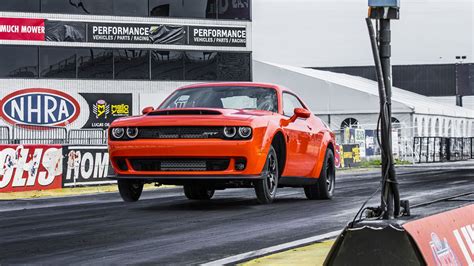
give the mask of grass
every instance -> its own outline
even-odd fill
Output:
[[[357,168],[369,168],[380,167],[381,165],[382,164],[380,159],[377,159],[373,160],[363,160]],[[397,159],[395,159],[395,165],[409,165],[412,164],[408,161]]]

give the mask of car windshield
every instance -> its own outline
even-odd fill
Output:
[[[278,112],[277,95],[276,90],[270,88],[250,87],[238,87],[231,86],[227,87],[205,87],[182,89],[175,92],[160,106],[160,109],[191,108],[213,108],[236,109],[240,109],[261,110],[265,111]]]

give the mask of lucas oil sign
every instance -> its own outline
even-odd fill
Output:
[[[79,93],[87,102],[89,106],[90,113],[89,118],[83,128],[108,128],[113,121],[118,118],[132,115],[132,101],[133,99],[132,94],[108,94],[102,93],[98,94],[94,93]]]
[[[0,145],[0,192],[5,192],[28,191],[36,190],[57,189],[62,187],[62,147],[58,145]]]
[[[0,102],[0,116],[6,121],[11,124],[37,125],[54,126],[65,126],[75,121],[80,113],[80,107],[78,102],[69,95],[60,91],[49,89],[23,89],[14,92],[5,96]]]

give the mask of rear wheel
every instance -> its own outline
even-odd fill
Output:
[[[191,200],[210,200],[213,196],[215,192],[215,190],[214,189],[210,189],[204,186],[194,185],[184,185],[184,193],[187,198]]]
[[[307,198],[311,200],[320,199],[330,199],[334,196],[335,182],[335,165],[334,154],[332,150],[328,148],[326,154],[325,159],[320,175],[316,184],[304,187],[305,194]]]
[[[278,160],[277,155],[275,150],[272,145],[269,151],[262,175],[262,179],[257,181],[255,184],[255,190],[257,198],[259,203],[263,204],[267,204],[272,203],[275,198],[278,185],[279,175]]]
[[[142,182],[134,180],[118,180],[118,186],[120,194],[123,200],[127,202],[134,202],[138,201],[142,193],[144,184]]]

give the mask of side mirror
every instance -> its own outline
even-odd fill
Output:
[[[294,114],[290,119],[291,122],[293,122],[297,120],[299,118],[306,119],[310,117],[311,116],[311,112],[303,108],[295,108],[294,110]]]
[[[150,113],[155,110],[155,108],[150,106],[149,107],[145,107],[142,111],[142,114],[145,115],[149,113]]]
[[[297,118],[301,118],[306,119],[310,117],[311,116],[311,112],[303,108],[295,108],[294,110],[294,114]]]

